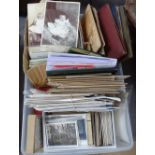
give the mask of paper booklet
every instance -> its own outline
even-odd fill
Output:
[[[79,54],[61,53],[49,53],[48,56],[46,68],[47,75],[51,75],[55,73],[57,74],[68,71],[72,72],[72,69],[76,74],[76,70],[89,70],[91,69],[93,71],[92,69],[101,69],[112,68],[116,67],[117,63],[117,59],[103,57],[91,56]]]

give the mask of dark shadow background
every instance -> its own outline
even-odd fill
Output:
[[[127,89],[129,93],[129,106],[131,123],[132,127],[133,139],[136,140],[136,29],[130,23],[130,28],[132,41],[133,53],[133,58],[122,63],[123,71],[125,75],[132,75],[130,76],[132,77],[127,80],[128,84]],[[21,143],[22,121],[23,103],[23,99],[24,79],[24,75],[22,67],[22,63],[23,43],[23,35],[25,23],[25,21],[27,13],[27,3],[32,3],[39,2],[39,0],[19,0],[19,132],[19,144],[22,144]],[[125,3],[125,0],[67,0],[70,1],[80,1],[81,3],[81,9],[83,13],[87,4],[89,3],[94,6],[98,9],[105,3],[109,2],[110,3],[118,5],[121,5]],[[19,152],[20,150],[20,145],[19,146]]]

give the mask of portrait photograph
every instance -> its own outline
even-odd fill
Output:
[[[55,2],[50,1],[46,3],[46,8],[45,15],[43,32],[42,37],[42,45],[52,45],[57,46],[61,45],[62,46],[75,47],[77,46],[78,38],[78,30],[79,20],[80,8],[80,4],[75,2]]]

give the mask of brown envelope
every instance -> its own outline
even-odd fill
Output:
[[[85,13],[82,19],[82,23],[84,36],[84,40],[86,43],[86,48],[89,50],[91,50],[95,52],[98,52],[101,47],[102,43],[101,42],[100,36],[97,28],[93,14],[92,9],[90,5],[88,5],[85,11]]]
[[[101,49],[99,50],[101,50],[100,54],[105,55],[105,49],[104,51],[105,43],[104,38],[102,33],[99,20],[96,8],[92,7],[92,9],[94,17],[98,31],[101,41],[102,45],[101,44]]]

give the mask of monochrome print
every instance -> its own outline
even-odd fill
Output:
[[[56,2],[52,1],[46,3],[46,10],[45,14],[44,27],[42,37],[42,45],[59,45],[64,46],[75,47],[77,46],[78,34],[79,17],[80,5],[79,3],[61,2]]]
[[[47,136],[47,144],[48,146],[52,146],[69,145],[77,145],[77,131],[76,124],[75,122],[71,122],[69,123],[57,123],[49,124],[46,126]]]

